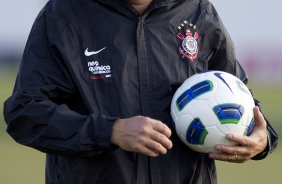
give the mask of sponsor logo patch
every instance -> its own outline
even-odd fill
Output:
[[[92,80],[99,79],[107,78],[111,77],[111,69],[110,65],[100,65],[98,61],[90,61],[92,62],[88,62],[88,69],[93,75],[91,77]]]
[[[112,76],[111,73],[111,67],[110,65],[106,65],[102,64],[97,60],[88,61],[87,66],[88,67],[88,71],[91,72],[92,75],[90,77],[91,80],[95,80],[99,79],[110,78]],[[95,58],[97,54],[98,54],[107,48],[105,47],[101,49],[96,51],[88,51],[88,47],[84,52],[84,55],[89,58],[90,58],[90,56]]]
[[[95,51],[93,51],[89,52],[87,47],[87,49],[86,49],[84,53],[86,57],[87,56],[95,55],[101,52],[107,48],[105,47],[99,50]]]

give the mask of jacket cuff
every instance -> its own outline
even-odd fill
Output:
[[[98,146],[105,149],[106,150],[114,150],[118,148],[119,147],[111,143],[112,132],[113,124],[117,119],[120,119],[117,117],[109,117],[103,116],[101,117],[102,121],[100,121],[98,130],[97,131],[97,137],[96,142]]]
[[[267,129],[267,145],[265,149],[261,152],[257,154],[257,155],[252,158],[252,160],[260,160],[264,159],[267,155],[271,153],[271,148],[270,150],[271,145],[271,141],[269,140],[271,140],[270,135]]]

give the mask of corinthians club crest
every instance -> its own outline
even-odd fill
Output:
[[[189,60],[192,61],[196,60],[198,56],[198,41],[199,35],[196,30],[197,27],[191,23],[187,23],[189,22],[185,20],[185,21],[178,26],[179,31],[180,31],[177,35],[177,37],[181,40],[180,45],[178,49],[180,56]]]

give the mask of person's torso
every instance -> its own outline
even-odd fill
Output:
[[[56,49],[62,59],[62,65],[66,67],[78,91],[81,95],[75,102],[86,107],[88,113],[100,113],[106,116],[125,118],[137,115],[144,115],[161,121],[173,129],[173,125],[170,113],[170,105],[172,97],[175,91],[187,78],[195,73],[208,70],[208,62],[214,52],[202,44],[205,37],[201,20],[205,18],[207,1],[200,5],[198,1],[165,1],[161,3],[157,3],[152,6],[140,16],[131,8],[117,3],[113,5],[108,1],[89,1],[84,0],[78,1],[70,0],[59,3],[52,1],[46,11],[46,15],[50,45]],[[174,130],[172,138],[174,146],[166,155],[155,158],[150,158],[142,155],[126,152],[120,149],[110,153],[106,153],[91,159],[72,158],[48,155],[47,176],[47,181],[51,183],[56,180],[62,183],[109,183],[113,184],[120,183],[161,183],[165,184],[204,183],[216,183],[215,169],[213,161],[208,159],[206,155],[196,153],[187,148],[178,138]]]

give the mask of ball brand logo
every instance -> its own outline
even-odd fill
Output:
[[[249,90],[243,82],[239,80],[236,80],[236,83],[239,89],[244,92],[251,97],[252,97],[252,95]]]
[[[220,79],[230,90],[233,94],[233,92],[231,88],[223,77],[221,75],[224,73],[220,73],[218,72],[213,74]]]
[[[180,32],[177,35],[178,38],[182,41],[179,46],[178,51],[181,57],[189,60],[192,61],[196,60],[198,56],[198,43],[199,35],[197,31],[196,32],[197,26],[185,20],[185,21],[178,26],[176,27],[178,28]]]

